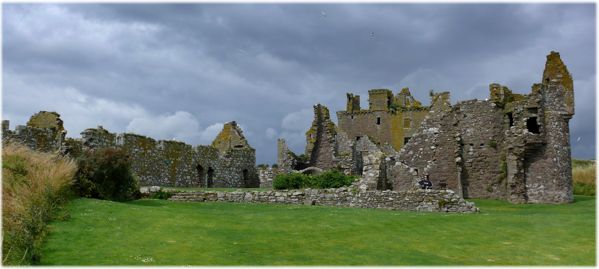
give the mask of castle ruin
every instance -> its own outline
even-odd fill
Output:
[[[572,78],[558,52],[551,52],[548,56],[540,83],[534,84],[529,94],[516,94],[505,86],[494,84],[489,85],[490,97],[486,100],[470,100],[451,105],[449,92],[431,93],[431,106],[424,106],[412,97],[409,89],[404,88],[396,96],[388,89],[369,90],[369,109],[361,109],[359,96],[348,93],[346,110],[337,112],[338,127],[331,121],[328,109],[320,104],[314,106],[314,122],[306,134],[307,145],[305,153],[308,165],[324,169],[338,169],[348,174],[361,175],[361,179],[354,185],[362,190],[388,189],[398,191],[418,189],[417,181],[428,175],[435,189],[454,191],[464,198],[484,198],[503,199],[515,203],[565,203],[573,201],[569,128],[569,121],[574,114],[574,99]],[[280,139],[278,143],[278,166],[281,171],[297,170],[297,156],[288,149],[284,141]]]
[[[14,131],[9,130],[9,120],[3,120],[2,125],[3,141],[15,141],[36,150],[50,152],[58,152],[75,157],[80,156],[84,150],[90,150],[110,147],[123,149],[130,156],[132,163],[132,171],[140,180],[141,186],[209,187],[259,187],[259,182],[256,168],[255,151],[248,143],[239,127],[235,121],[224,124],[223,129],[214,140],[211,145],[203,145],[193,146],[179,141],[155,140],[145,136],[129,133],[116,134],[108,131],[101,126],[84,130],[81,134],[81,139],[66,138],[66,131],[58,113],[42,111],[32,116],[26,126],[17,126]]]

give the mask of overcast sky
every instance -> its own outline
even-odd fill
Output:
[[[500,83],[519,93],[529,93],[532,84],[540,82],[546,55],[552,50],[559,51],[574,79],[576,114],[570,123],[573,158],[595,158],[595,4],[380,4],[376,5],[354,4],[169,4],[79,4],[61,5],[39,4],[3,4],[3,118],[11,120],[11,130],[39,110],[57,111],[61,115],[69,136],[78,138],[84,129],[101,125],[113,132],[133,132],[161,139],[174,139],[193,144],[210,144],[225,122],[235,120],[241,125],[250,143],[257,151],[257,163],[276,163],[276,139],[283,136],[295,152],[303,153],[305,145],[305,132],[311,124],[313,104],[321,103],[329,107],[336,122],[335,112],[345,108],[346,91],[361,95],[362,107],[367,107],[367,90],[374,88],[390,88],[396,93],[403,87],[409,87],[414,95],[425,104],[429,104],[428,90],[451,91],[452,103],[468,99],[487,99],[489,83]]]

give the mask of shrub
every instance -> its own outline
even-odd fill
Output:
[[[331,171],[327,171],[317,176],[314,176],[314,182],[310,187],[317,188],[337,188],[351,185],[356,177],[348,176],[336,170]]]
[[[273,181],[273,188],[276,189],[297,189],[302,188],[307,184],[305,183],[309,180],[309,176],[299,173],[292,173],[290,174],[281,174],[277,175]]]
[[[282,174],[277,175],[273,181],[273,189],[289,189],[312,188],[337,188],[351,185],[355,179],[355,177],[346,175],[338,171],[334,170],[325,172],[319,175],[313,176],[298,173]]]
[[[117,201],[126,201],[135,199],[139,197],[139,186],[138,181],[133,175],[131,171],[131,160],[122,149],[106,148],[85,152],[79,160],[79,169],[76,176],[75,189],[78,194],[83,197],[89,197]]]
[[[40,247],[46,232],[46,224],[60,212],[61,205],[71,197],[70,188],[77,168],[75,162],[68,158],[46,153],[33,151],[23,146],[8,144],[3,147],[2,158],[2,192],[2,222],[2,240],[3,265],[13,265],[34,264],[40,260]]]

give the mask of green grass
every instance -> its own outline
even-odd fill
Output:
[[[576,196],[576,203],[561,205],[513,205],[503,201],[485,200],[474,200],[481,209],[479,214],[416,213],[381,210],[293,205],[215,203],[188,203],[159,200],[141,200],[125,203],[85,199],[77,199],[70,203],[71,218],[66,221],[51,223],[51,232],[43,249],[41,263],[47,265],[595,265],[595,197]]]
[[[162,187],[163,190],[172,191],[190,192],[199,191],[212,191],[229,192],[233,192],[238,190],[247,191],[265,191],[270,190],[272,189],[264,188],[211,188],[189,187]]]
[[[574,190],[574,194],[581,195],[595,196],[596,190],[596,165],[594,160],[582,160],[572,159],[572,177]]]

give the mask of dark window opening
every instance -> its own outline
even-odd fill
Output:
[[[382,118],[378,117],[377,118],[376,124],[379,125],[380,125],[381,121],[381,119]]]
[[[360,141],[361,137],[362,136],[357,136],[356,139],[356,141]]]
[[[417,176],[418,176],[418,169],[414,169]]]
[[[354,116],[352,115],[349,117],[352,119],[354,119]]]
[[[481,142],[480,147],[484,147],[484,143],[482,143]]]
[[[538,112],[538,108],[529,108],[527,109],[529,114],[537,114]]]
[[[210,167],[209,166],[207,173],[207,181],[206,185],[208,188],[212,188],[214,185],[214,169]]]
[[[235,145],[234,148],[243,148],[243,145]]]
[[[532,117],[527,119],[526,123],[528,131],[534,134],[539,134],[540,132],[540,128],[537,122],[537,118],[536,117]]]
[[[404,137],[404,145],[408,143],[411,137]]]
[[[507,113],[507,115],[509,122],[509,127],[512,127],[514,125],[514,121],[512,112],[508,112],[510,113]]]

